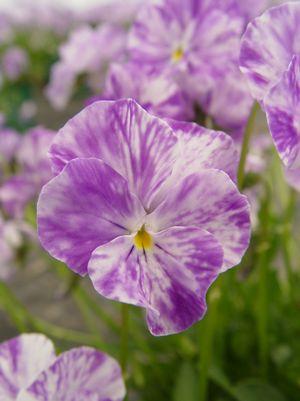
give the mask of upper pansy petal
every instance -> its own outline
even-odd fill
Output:
[[[157,208],[154,212],[147,217],[147,225],[150,230],[157,231],[174,226],[188,226],[192,225],[206,230],[213,234],[223,246],[224,256],[223,271],[239,263],[249,244],[250,229],[249,205],[245,196],[241,195],[236,186],[224,172],[212,169],[189,175],[174,187],[171,190],[166,198]]]
[[[96,157],[101,159],[128,180],[130,190],[138,196],[146,208],[151,199],[171,172],[176,156],[176,147],[177,139],[168,125],[163,121],[149,114],[144,110],[133,100],[120,100],[115,102],[96,102],[89,106],[72,119],[60,130],[50,150],[50,154],[55,172],[59,172],[68,161],[78,157]]]
[[[82,348],[73,349],[60,355],[52,365],[48,369],[41,373],[28,389],[20,393],[16,401],[122,401],[125,395],[125,388],[120,368],[117,362],[112,358],[105,354],[88,347],[80,347]]]
[[[130,193],[126,180],[102,161],[98,159],[75,159],[68,163],[64,170],[44,187],[40,195],[37,212],[38,218],[38,228],[40,239],[42,244],[52,256],[65,262],[71,269],[80,274],[86,274],[87,264],[92,252],[100,245],[110,241],[114,238],[136,229],[139,225],[145,214],[144,210],[136,196]]]
[[[300,153],[299,155],[300,136],[300,56],[294,56],[287,72],[284,73],[282,78],[277,85],[272,88],[265,99],[265,106],[268,122],[273,139],[280,156],[284,164],[290,168],[300,168]]]
[[[300,50],[299,44],[300,38],[300,4],[297,2],[289,2],[277,7],[272,8],[268,10],[249,24],[241,42],[240,65],[241,71],[245,74],[253,97],[259,101],[263,101],[264,97],[268,92],[278,81],[288,66],[294,54],[298,54]]]
[[[36,379],[38,375],[52,363],[55,358],[55,351],[52,342],[42,335],[38,334],[23,334],[0,345],[0,401],[15,401],[18,394],[21,390],[27,387]]]
[[[153,236],[155,247],[153,252],[147,252],[147,262],[151,285],[151,291],[149,300],[151,305],[147,313],[147,320],[150,331],[154,335],[165,335],[177,333],[183,331],[202,318],[206,311],[206,296],[207,290],[220,272],[223,260],[223,251],[221,246],[214,236],[206,231],[193,227],[173,227]]]
[[[167,120],[179,140],[179,145],[181,149],[180,156],[176,161],[173,174],[179,179],[192,173],[197,172],[203,169],[219,169],[225,171],[234,181],[236,178],[238,163],[238,153],[235,145],[231,137],[223,132],[211,130],[200,126],[194,123],[184,122],[172,120]]]

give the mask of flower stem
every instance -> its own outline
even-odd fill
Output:
[[[259,284],[258,282],[258,293],[257,316],[258,343],[259,347],[259,355],[261,376],[266,379],[268,372],[268,347],[269,349],[268,340],[268,269],[270,261],[270,236],[269,230],[270,212],[269,195],[266,195],[262,202],[260,215],[261,227],[261,239],[257,267]]]
[[[250,115],[247,122],[243,138],[242,147],[240,157],[237,176],[238,180],[238,186],[240,190],[243,188],[244,181],[245,177],[245,171],[248,152],[251,139],[254,130],[256,119],[257,114],[259,110],[259,105],[256,101],[253,105]]]
[[[207,397],[208,381],[209,370],[211,362],[214,338],[216,323],[217,323],[218,305],[220,297],[220,289],[217,287],[212,290],[209,297],[209,307],[207,315],[204,321],[199,324],[200,351],[199,368],[200,377],[199,378],[199,401],[206,401]]]
[[[126,379],[127,372],[128,352],[129,330],[129,305],[125,304],[121,304],[121,328],[120,349],[120,360],[123,373],[123,374]]]

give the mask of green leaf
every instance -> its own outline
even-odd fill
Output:
[[[175,385],[173,396],[173,401],[197,401],[197,379],[196,374],[191,364],[185,362],[180,367]]]
[[[238,401],[287,401],[285,397],[275,388],[268,384],[257,380],[252,379],[239,383],[235,388],[235,396]]]

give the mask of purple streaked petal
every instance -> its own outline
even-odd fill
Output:
[[[0,401],[15,401],[20,390],[27,388],[37,377],[44,369],[48,368],[55,359],[55,351],[52,342],[42,335],[38,334],[23,334],[0,345]]]
[[[193,104],[192,100],[183,92],[177,84],[166,75],[160,74],[152,74],[141,68],[139,64],[129,63],[113,63],[110,68],[106,81],[104,94],[102,98],[110,99],[131,98],[135,99],[139,104],[149,112],[155,115],[165,118],[171,118],[181,120],[192,120],[194,115]]]
[[[93,253],[88,266],[89,275],[97,292],[109,299],[144,307],[148,307],[148,296],[150,287],[147,270],[147,266],[144,259],[144,255],[140,255],[135,249],[133,241],[134,235],[130,235],[117,238],[112,241],[97,248]]]
[[[50,154],[55,172],[59,172],[67,162],[77,157],[95,157],[101,159],[128,180],[130,190],[137,195],[143,204],[147,208],[152,199],[159,190],[161,186],[171,173],[177,153],[177,139],[168,125],[163,121],[149,114],[144,110],[133,100],[120,100],[115,102],[97,102],[89,106],[67,123],[59,132],[50,150]]]
[[[285,171],[285,175],[287,183],[293,188],[295,189],[295,190],[300,192],[300,168],[290,169],[286,168]]]
[[[221,270],[223,259],[223,251],[221,246],[214,236],[204,230],[193,227],[174,227],[154,235],[155,248],[153,253],[147,253],[147,262],[152,278],[152,284],[150,297],[151,308],[147,313],[147,320],[150,331],[154,335],[165,335],[177,333],[183,331],[202,318],[206,311],[206,292]]]
[[[175,164],[174,173],[179,178],[204,169],[219,169],[225,172],[234,180],[236,179],[238,160],[238,154],[232,138],[223,132],[207,129],[194,123],[183,122],[171,120],[167,120],[169,124],[178,138],[181,149],[181,153]]]
[[[77,159],[69,162],[63,171],[43,188],[38,203],[38,223],[40,240],[42,244],[52,256],[65,262],[71,269],[80,274],[86,274],[88,261],[94,249],[118,236],[123,235],[139,228],[145,213],[138,199],[130,193],[125,179],[102,161],[98,159]]]
[[[41,373],[28,389],[20,393],[16,401],[118,401],[122,401],[125,396],[125,388],[120,368],[117,362],[112,358],[105,354],[88,347],[82,347],[70,350],[60,355],[52,365],[48,369]]]
[[[223,247],[224,253],[223,271],[239,263],[249,244],[250,229],[249,205],[245,196],[241,195],[236,186],[225,173],[219,170],[207,170],[202,172],[193,174],[185,178],[172,189],[166,198],[153,213],[146,217],[150,230],[157,231],[174,226],[195,226],[206,230],[214,235]]]
[[[291,61],[293,55],[299,53],[300,29],[300,4],[297,2],[289,2],[277,7],[272,8],[268,10],[249,24],[241,42],[240,65],[241,71],[245,74],[253,97],[259,101],[263,101],[265,96],[268,92],[279,80]]]
[[[265,106],[268,122],[272,136],[279,154],[284,164],[289,168],[300,168],[300,154],[299,150],[300,142],[300,62],[300,56],[294,56],[287,72],[284,73],[282,78],[277,85],[272,88],[265,99]]]
[[[164,184],[152,203],[150,211],[152,211],[161,203],[176,184],[188,175],[208,169],[218,169],[224,171],[235,181],[237,172],[238,160],[238,153],[235,145],[231,137],[224,133],[219,131],[210,130],[193,123],[171,120],[167,120],[179,140],[180,153],[174,165],[174,168],[171,176]]]
[[[203,316],[206,310],[205,296],[208,288],[221,269],[223,258],[223,251],[221,246],[214,236],[203,230],[193,227],[175,227],[153,235],[154,248],[143,252],[136,249],[133,244],[133,236],[124,236],[117,239],[96,249],[93,254],[89,264],[89,274],[97,291],[102,295],[110,299],[145,307],[147,311],[149,330],[155,335],[165,335],[180,332],[189,327]]]

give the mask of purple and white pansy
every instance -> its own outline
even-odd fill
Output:
[[[241,71],[245,74],[252,96],[262,104],[265,97],[273,86],[277,84],[288,67],[292,60],[293,56],[300,53],[300,2],[289,2],[278,6],[271,8],[255,19],[249,24],[241,42],[240,63]]]
[[[18,145],[18,149],[15,153],[15,158],[20,170],[16,175],[11,176],[4,182],[0,188],[0,203],[6,213],[14,217],[21,217],[27,204],[35,198],[44,184],[53,176],[50,163],[47,154],[50,145],[55,136],[55,132],[42,127],[35,127],[27,132],[24,136],[20,137]]]
[[[134,101],[125,99],[114,102],[96,102],[89,106],[72,119],[59,131],[49,151],[54,172],[57,176],[44,186],[38,202],[38,227],[41,243],[52,256],[63,261],[74,271],[82,275],[89,275],[97,291],[105,297],[146,308],[149,330],[155,335],[164,335],[179,332],[189,327],[203,316],[206,310],[205,296],[209,287],[219,274],[239,263],[248,245],[250,232],[249,206],[245,197],[239,193],[234,182],[237,165],[237,156],[233,142],[225,133],[208,130],[191,123],[167,122],[149,114]]]
[[[300,141],[300,48],[299,44],[300,38],[300,2],[289,2],[270,9],[250,23],[242,40],[240,59],[240,67],[247,80],[252,94],[262,105],[267,115],[268,124],[277,150],[286,168],[288,182],[299,190],[299,181],[300,155],[299,151]]]
[[[125,388],[120,368],[117,362],[109,356],[92,348],[86,347],[75,348],[56,356],[54,346],[51,341],[41,334],[23,334],[0,345],[0,401],[122,401],[125,395]]]
[[[131,60],[146,69],[160,73],[164,72],[168,74],[181,85],[181,88],[189,92],[195,99],[213,85],[215,80],[226,75],[227,71],[237,60],[240,36],[242,32],[244,21],[236,10],[229,10],[220,2],[213,0],[186,0],[183,8],[181,0],[155,0],[141,8],[129,36],[128,44]]]

